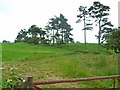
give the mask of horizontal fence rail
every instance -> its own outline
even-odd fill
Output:
[[[114,75],[112,76],[102,76],[94,77],[82,78],[70,79],[56,80],[50,80],[42,81],[36,82],[38,81],[32,83],[35,85],[48,84],[62,83],[68,83],[72,82],[85,81],[97,80],[106,79],[115,79],[120,78],[120,75]]]
[[[37,81],[33,81],[33,77],[27,77],[27,81],[23,84],[22,89],[23,87],[26,88],[31,88],[32,87],[38,90],[42,90],[43,89],[38,86],[37,85],[47,84],[51,84],[62,83],[69,83],[74,82],[87,81],[96,80],[109,79],[113,79],[113,87],[115,90],[116,86],[116,80],[118,80],[118,87],[116,87],[120,89],[120,75],[113,75],[111,76],[99,76],[95,77],[81,78],[69,79],[55,80],[51,80]]]

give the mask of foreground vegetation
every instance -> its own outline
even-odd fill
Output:
[[[13,67],[17,68],[16,72],[19,74],[22,74],[23,77],[30,75],[34,77],[34,81],[47,80],[52,80],[61,79],[72,78],[91,77],[98,76],[115,75],[118,73],[117,54],[110,50],[106,50],[106,49],[102,47],[98,50],[97,44],[88,44],[87,49],[84,48],[84,44],[77,43],[72,44],[68,44],[56,46],[38,45],[32,45],[20,43],[5,43],[7,44],[2,44],[2,48],[3,48],[2,52],[3,56],[3,81],[4,83],[5,79],[11,77],[9,76],[10,74],[9,70],[12,66]],[[74,83],[46,85],[40,86],[43,87],[61,87],[59,88],[64,87],[89,88],[105,88],[112,87],[113,83],[113,80],[111,79],[107,80],[104,80],[88,81]]]

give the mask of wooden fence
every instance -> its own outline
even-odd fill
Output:
[[[56,80],[52,80],[40,81],[33,81],[33,77],[27,77],[27,78],[26,82],[22,85],[21,84],[21,88],[34,88],[34,90],[41,90],[43,89],[39,87],[36,85],[49,84],[63,83],[66,83],[76,82],[85,81],[97,80],[108,79],[113,79],[114,80],[113,85],[113,89],[112,90],[116,88],[120,88],[120,75],[115,75],[111,76],[101,76],[93,77],[83,78],[69,79]],[[116,80],[118,80],[118,84],[119,83],[117,87],[116,86]]]

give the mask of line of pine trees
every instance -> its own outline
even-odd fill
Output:
[[[88,8],[85,6],[80,6],[79,9],[80,14],[76,16],[79,18],[77,22],[75,23],[78,23],[82,21],[84,21],[84,29],[83,27],[84,33],[84,37],[85,45],[86,47],[86,30],[91,30],[93,29],[92,24],[93,26],[93,20],[94,22],[94,23],[97,27],[98,25],[99,30],[98,31],[98,35],[94,35],[97,37],[98,41],[98,45],[101,46],[99,45],[105,41],[104,39],[104,35],[109,34],[112,30],[113,25],[112,25],[110,21],[108,21],[109,12],[110,8],[109,6],[104,5],[97,1],[93,2],[93,5]]]
[[[15,43],[21,42],[33,44],[53,44],[54,46],[55,42],[57,44],[63,44],[67,43],[74,42],[73,37],[72,39],[73,34],[72,36],[71,31],[74,29],[66,22],[68,21],[61,13],[59,17],[55,16],[55,17],[50,19],[47,26],[44,27],[46,28],[40,28],[35,25],[32,25],[28,30],[24,29],[21,29],[21,30],[18,34],[16,38]]]
[[[100,43],[106,42],[106,44],[105,44],[107,48],[111,48],[115,50],[115,52],[120,52],[120,29],[113,29],[113,25],[112,24],[108,19],[110,8],[111,7],[102,4],[98,1],[93,2],[93,5],[88,8],[85,6],[80,6],[78,9],[79,13],[80,14],[76,16],[79,18],[76,22],[77,23],[81,23],[83,20],[84,26],[83,25],[84,34],[84,38],[85,48],[86,46],[86,30],[92,30],[93,28],[93,24],[98,27],[98,35],[95,35],[96,38],[97,36],[98,42],[98,47],[102,44]],[[19,32],[16,38],[15,42],[22,42],[36,44],[62,44],[67,43],[74,42],[74,39],[72,38],[73,34],[72,36],[71,31],[74,29],[66,22],[68,21],[61,13],[59,17],[55,16],[55,17],[50,19],[47,26],[46,25],[44,29],[42,28],[40,28],[35,25],[32,25],[28,30],[24,29]]]

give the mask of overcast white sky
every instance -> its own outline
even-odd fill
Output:
[[[7,40],[13,42],[15,39],[18,33],[21,29],[28,29],[30,26],[34,24],[40,27],[44,28],[50,18],[54,17],[54,15],[59,16],[60,13],[64,15],[68,20],[68,23],[72,26],[73,30],[73,32],[72,30],[74,40],[77,41],[84,42],[84,38],[82,28],[83,28],[83,24],[81,23],[74,23],[76,22],[78,18],[76,16],[80,13],[77,11],[79,6],[83,5],[88,7],[92,5],[94,1],[100,1],[102,4],[107,5],[111,8],[110,13],[109,19],[115,27],[118,27],[118,1],[120,0],[0,0],[0,42],[2,42],[2,40]],[[95,37],[96,33],[97,35],[98,29],[96,28],[92,31],[87,31],[87,42],[91,43],[96,42],[97,42],[97,39]]]

